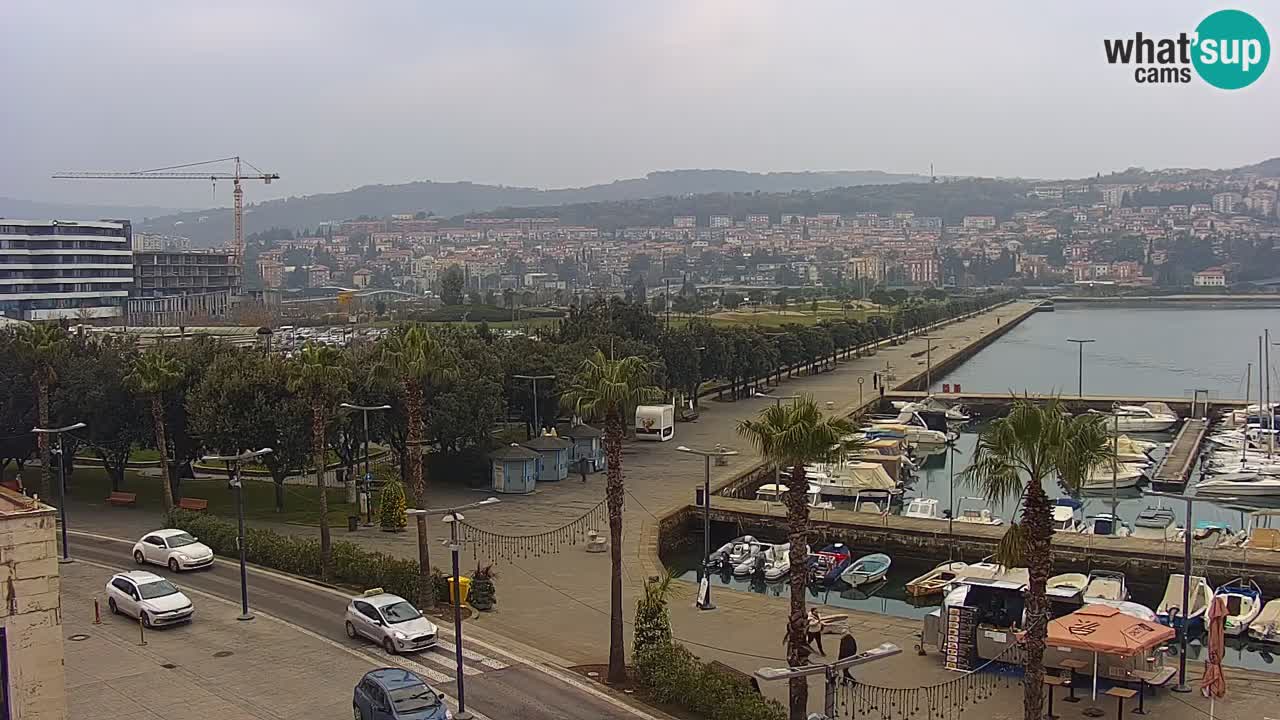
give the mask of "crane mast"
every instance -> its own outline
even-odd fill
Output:
[[[94,171],[57,172],[51,177],[62,179],[157,180],[201,180],[215,182],[219,180],[231,180],[233,184],[233,236],[231,244],[231,252],[234,265],[244,272],[243,199],[242,180],[255,180],[268,184],[281,177],[276,173],[263,172],[244,160],[256,173],[247,175],[242,172],[242,159],[238,156],[134,172]],[[233,161],[234,172],[201,172],[182,169]]]

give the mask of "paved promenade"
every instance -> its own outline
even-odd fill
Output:
[[[609,554],[590,554],[574,546],[556,555],[498,563],[498,611],[481,614],[471,622],[576,663],[601,663],[607,655]],[[703,475],[702,459],[674,451],[677,444],[706,447],[721,443],[741,451],[726,467],[712,467],[712,484],[727,480],[759,461],[734,432],[738,420],[755,415],[772,401],[762,397],[734,402],[704,401],[698,422],[678,425],[674,443],[627,443],[623,454],[627,491],[623,556],[625,606],[628,624],[645,578],[661,572],[656,555],[656,519],[672,508],[690,504]],[[670,612],[676,636],[705,659],[718,660],[744,671],[783,662],[782,632],[787,599],[725,590],[716,593],[717,612],[701,613],[693,607],[693,585],[677,582]],[[604,473],[589,476],[585,484],[575,477],[557,484],[542,484],[534,495],[504,497],[501,505],[469,511],[467,520],[477,526],[509,534],[531,534],[553,528],[581,515],[603,499]],[[884,348],[875,356],[840,363],[839,370],[785,381],[775,392],[812,394],[819,403],[831,402],[843,413],[859,406],[859,377],[864,401],[872,398],[872,374],[891,364],[901,381],[925,369],[924,340],[914,338],[901,346]],[[913,687],[950,678],[936,657],[919,658],[913,652],[920,626],[918,621],[853,611],[848,624],[864,647],[891,641],[903,647],[905,654],[859,673],[867,681],[890,686]],[[932,331],[934,365],[1027,309],[1028,303],[1015,303],[974,318]],[[95,508],[93,513],[79,512],[81,527],[110,535],[132,536],[152,527],[155,521],[143,512]],[[407,557],[417,557],[414,537],[363,530],[356,533],[336,532],[334,536]],[[488,495],[484,492],[437,486],[431,490],[432,506],[470,502]],[[996,699],[983,708],[993,717],[1020,716],[1020,701],[1011,693],[1007,702]],[[280,525],[277,530],[314,534],[314,528]],[[439,522],[431,527],[433,537],[442,541],[446,530]],[[1252,686],[1271,693],[1278,678],[1272,680]],[[1177,701],[1168,703],[1169,717],[1180,717]],[[781,698],[786,688],[764,688],[766,693]],[[436,562],[443,561],[445,549],[437,544]],[[1201,717],[1201,712],[1188,708],[1186,717]],[[1239,717],[1262,718],[1262,714],[1243,713]],[[821,697],[814,693],[815,709]]]

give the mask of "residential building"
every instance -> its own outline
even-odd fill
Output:
[[[902,264],[904,276],[912,285],[935,285],[939,283],[940,265],[938,258],[934,255],[925,256],[905,259]]]
[[[0,316],[28,320],[35,320],[121,317],[134,277],[130,224],[126,221],[27,221],[0,218]]]
[[[330,269],[324,265],[313,265],[306,268],[307,282],[307,286],[313,288],[325,286],[329,284],[331,280],[331,276]]]
[[[962,221],[962,227],[969,229],[993,229],[996,225],[996,220],[994,216],[965,216]]]
[[[1108,207],[1113,208],[1118,208],[1122,206],[1126,195],[1133,191],[1129,186],[1108,186],[1101,189],[1103,203]]]
[[[766,214],[750,214],[746,216],[746,223],[749,227],[758,228],[768,227],[770,223],[770,217]]]
[[[872,285],[879,283],[884,280],[885,274],[884,264],[880,258],[875,256],[852,257],[847,264],[847,274],[856,281],[864,280]]]
[[[260,258],[258,264],[259,273],[264,287],[274,289],[278,289],[284,286],[285,267],[283,263],[271,259],[264,260]]]
[[[352,284],[355,289],[363,289],[368,287],[373,275],[373,273],[366,269],[361,269],[355,271],[352,275]]]
[[[728,228],[733,226],[733,221],[731,216],[725,215],[711,215],[709,223],[711,228]]]
[[[66,720],[66,705],[59,574],[56,556],[55,511],[51,507],[5,488],[0,488],[0,557],[5,558],[0,573],[4,580],[6,600],[0,609],[0,705],[5,717],[26,720]]]
[[[1212,195],[1212,208],[1214,212],[1221,213],[1228,213],[1232,212],[1235,206],[1242,201],[1242,197],[1240,193],[1234,192],[1223,192]]]
[[[672,226],[676,228],[692,228],[696,227],[696,216],[677,216],[673,218]]]
[[[1226,284],[1226,273],[1222,267],[1211,267],[1194,274],[1193,279],[1193,285],[1196,287],[1224,287]]]

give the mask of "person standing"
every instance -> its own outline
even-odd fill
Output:
[[[824,627],[824,621],[816,609],[811,609],[807,627],[807,643],[811,646],[816,643],[817,648],[816,653],[822,656],[826,656],[822,644],[822,634]]]
[[[841,638],[838,651],[838,660],[843,660],[854,656],[858,654],[858,650],[857,641],[850,631],[846,628]],[[843,677],[854,685],[858,682],[851,674],[850,668],[847,667],[843,669]]]

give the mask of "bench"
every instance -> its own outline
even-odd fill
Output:
[[[207,510],[208,506],[208,500],[204,499],[183,497],[177,503],[178,508],[183,510],[201,512]]]
[[[136,493],[122,492],[111,492],[106,499],[107,503],[113,506],[134,506],[136,503]]]

